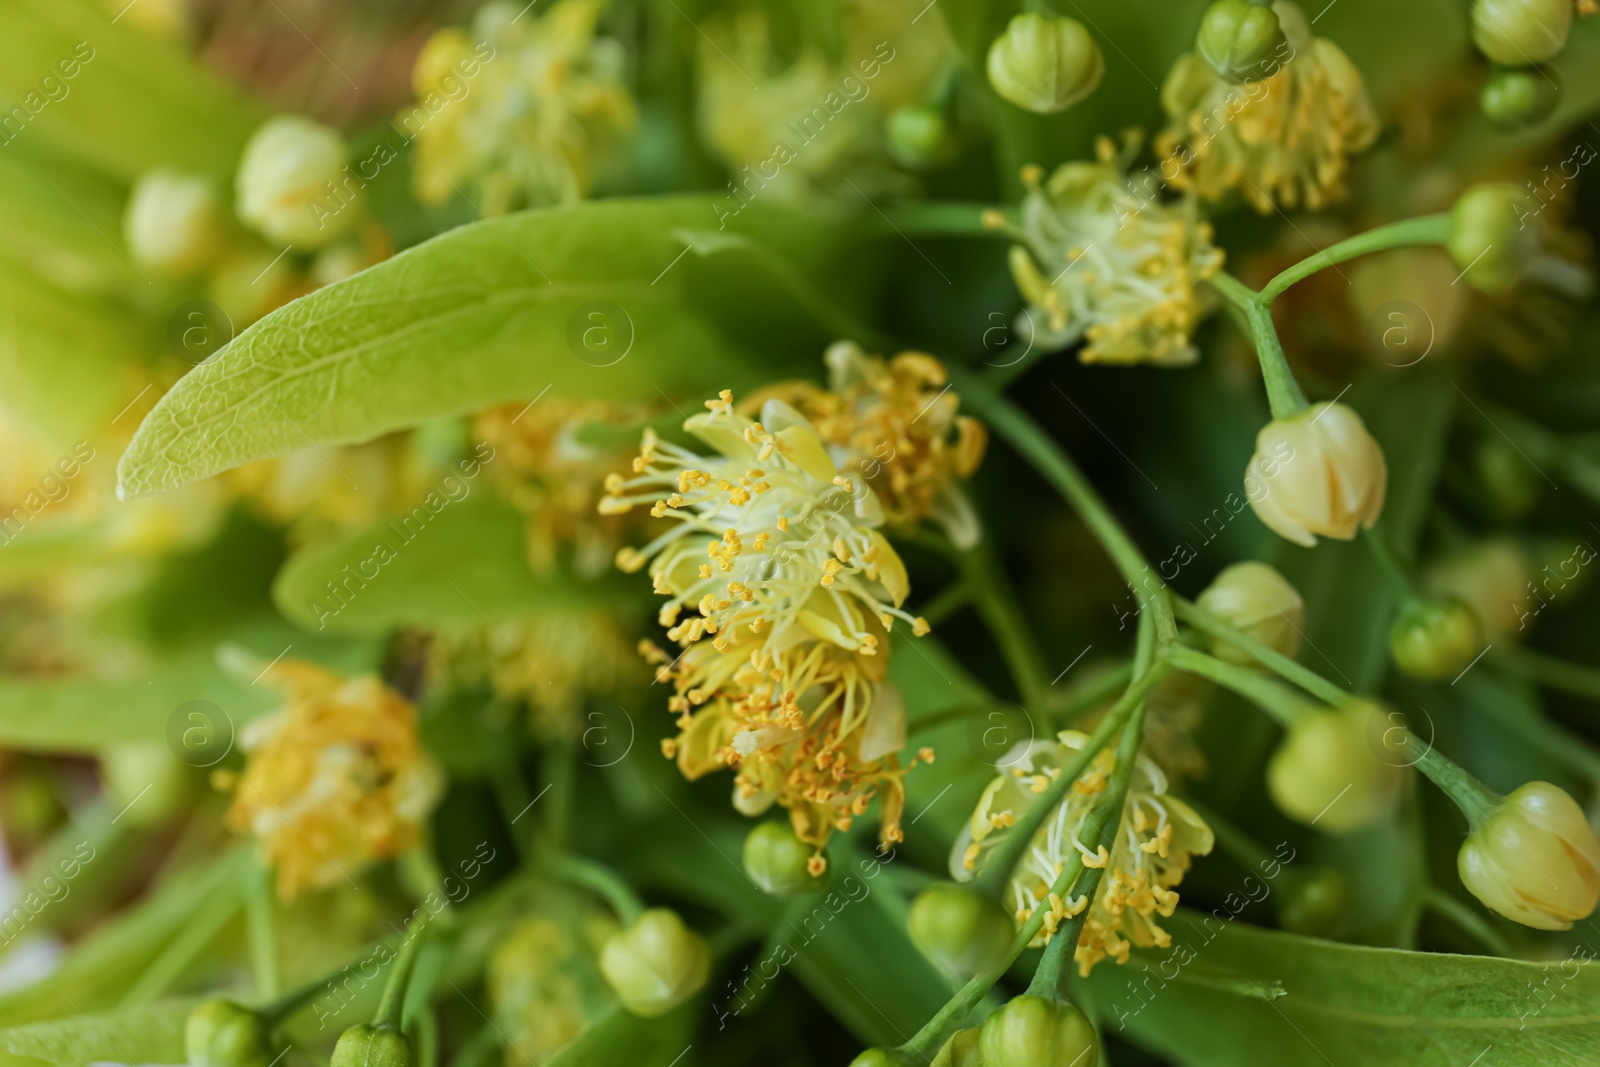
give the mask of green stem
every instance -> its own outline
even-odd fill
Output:
[[[424,926],[414,934],[405,939],[400,948],[392,971],[386,984],[372,1022],[376,1026],[388,1026],[399,1030],[406,990],[418,951],[426,935],[428,927]]]
[[[1059,446],[1025,412],[972,376],[961,375],[960,387],[964,403],[988,421],[997,434],[1007,440],[1074,508],[1109,555],[1144,607],[1153,616],[1158,637],[1163,644],[1176,640],[1176,628],[1168,591],[1086,477]]]
[[[1271,316],[1270,304],[1257,301],[1245,309],[1260,364],[1272,414],[1274,419],[1284,419],[1304,411],[1309,406],[1288,362]]]
[[[1327,267],[1364,255],[1408,245],[1441,245],[1448,242],[1451,230],[1451,217],[1449,213],[1408,219],[1384,225],[1339,242],[1286,269],[1270,280],[1260,292],[1262,302],[1269,304],[1292,285]]]
[[[906,235],[996,238],[1009,240],[1014,238],[1016,209],[1005,205],[941,201],[937,202],[913,202],[881,206],[891,226]],[[1008,228],[1002,229],[985,225],[983,218],[990,211],[999,211],[1008,221]]]
[[[1287,687],[1248,668],[1231,664],[1196,650],[1179,645],[1170,645],[1161,654],[1176,669],[1206,678],[1234,692],[1260,707],[1286,728],[1306,714],[1316,712],[1314,706]]]
[[[1415,596],[1413,584],[1385,536],[1376,528],[1361,530],[1361,539],[1379,566],[1385,579],[1402,602]]]
[[[1537,707],[1527,707],[1504,700],[1499,693],[1486,692],[1469,678],[1462,688],[1466,689],[1474,707],[1554,762],[1564,766],[1592,781],[1600,781],[1600,751],[1588,741],[1563,728],[1544,716]]]
[[[1016,609],[1018,597],[996,558],[992,540],[986,532],[977,545],[965,551],[951,550],[951,557],[962,570],[964,584],[970,591],[974,605],[992,632],[1016,684],[1023,704],[1038,733],[1048,732],[1044,713],[1045,693],[1049,685],[1048,669],[1032,633]]]
[[[1430,745],[1425,745],[1418,741],[1423,754],[1415,765],[1424,774],[1454,802],[1467,818],[1470,829],[1476,831],[1504,798],[1486,786],[1469,772],[1440,753]]]
[[[1545,686],[1600,701],[1600,669],[1572,663],[1535,651],[1506,644],[1491,653],[1490,659],[1512,674]]]
[[[1424,897],[1425,904],[1440,914],[1448,918],[1459,927],[1473,936],[1497,955],[1507,957],[1515,956],[1512,948],[1502,935],[1491,926],[1470,907],[1436,888],[1428,887]]]
[[[625,927],[633,924],[645,910],[643,902],[622,878],[607,868],[591,860],[570,853],[555,856],[549,862],[550,871],[557,877],[595,892],[609,904]]]
[[[1207,612],[1194,603],[1175,597],[1174,609],[1179,618],[1213,637],[1221,639],[1250,655],[1255,660],[1324,702],[1336,706],[1352,699],[1351,695],[1323,677]]]
[[[273,873],[271,868],[262,866],[248,886],[246,904],[249,936],[257,996],[261,1000],[270,1000],[279,994],[279,980],[276,955],[275,920],[272,884]]]
[[[1107,670],[1100,676],[1094,678],[1069,695],[1059,708],[1052,710],[1052,721],[1070,724],[1079,717],[1100,707],[1117,692],[1126,688],[1132,682],[1135,664],[1130,660]]]

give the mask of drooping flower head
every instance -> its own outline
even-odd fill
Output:
[[[226,819],[230,828],[258,839],[264,860],[277,869],[280,895],[287,899],[304,889],[330,886],[346,880],[372,861],[398,856],[418,844],[426,816],[441,792],[441,775],[419,743],[415,708],[373,675],[345,679],[308,663],[286,659],[270,667],[263,680],[286,688],[289,702],[281,711],[252,721],[239,733],[247,764],[239,776],[219,775],[219,783],[235,791]]]
[[[635,105],[623,82],[624,54],[618,42],[596,36],[601,0],[560,0],[541,12],[518,11],[518,5],[493,1],[479,10],[470,33],[452,27],[434,35],[417,58],[412,81],[419,102],[395,121],[416,139],[415,188],[419,198],[432,204],[447,201],[465,184],[478,187],[481,211],[492,216],[520,207],[574,202],[585,197],[599,168],[637,122]]]
[[[1022,206],[1020,243],[1011,249],[1009,263],[1018,288],[1028,302],[1034,337],[1055,349],[1086,339],[1080,358],[1085,363],[1186,365],[1199,358],[1189,339],[1204,310],[1198,285],[1221,270],[1223,256],[1211,243],[1212,228],[1200,219],[1192,199],[1166,204],[1131,187],[1115,159],[1115,147],[1103,138],[1098,147],[1099,162],[1065,163],[1044,182],[1038,167],[1025,168],[1023,176],[1027,191]]]
[[[1104,798],[1117,761],[1112,749],[1104,749],[1094,758],[1042,826],[1008,882],[1006,902],[1014,907],[1019,926],[1041,907],[1047,910],[1035,946],[1046,944],[1061,923],[1089,908],[1074,956],[1084,974],[1108,955],[1126,963],[1132,945],[1166,947],[1171,938],[1154,920],[1172,915],[1179,899],[1175,889],[1190,866],[1192,856],[1208,854],[1213,844],[1212,831],[1192,809],[1169,793],[1165,774],[1141,754],[1134,769],[1113,847],[1091,851],[1083,838],[1087,823]],[[951,873],[958,880],[970,880],[1023,813],[1082,749],[1088,738],[1080,732],[1067,729],[1052,740],[1033,741],[1007,759],[1008,771],[991,782],[951,852]],[[1092,904],[1086,898],[1064,899],[1049,891],[1075,851],[1087,868],[1107,868]]]
[[[1287,0],[1273,3],[1287,41],[1268,78],[1239,84],[1219,75],[1201,55],[1191,52],[1177,59],[1162,88],[1162,102],[1170,123],[1157,139],[1162,177],[1176,188],[1195,191],[1205,200],[1217,200],[1237,189],[1264,215],[1278,207],[1316,210],[1345,198],[1350,157],[1372,146],[1381,128],[1359,71],[1333,41],[1314,37],[1302,9]]]

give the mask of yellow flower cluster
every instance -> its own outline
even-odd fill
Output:
[[[1179,189],[1192,190],[1205,200],[1217,200],[1238,189],[1263,215],[1277,207],[1318,209],[1344,198],[1350,157],[1371,147],[1381,129],[1358,69],[1332,41],[1314,36],[1302,10],[1293,3],[1282,0],[1274,4],[1287,41],[1280,59],[1274,56],[1271,77],[1240,84],[1224,79],[1196,52],[1181,56],[1167,76],[1161,98],[1170,123],[1157,140],[1163,178]]]
[[[1168,205],[1135,190],[1125,178],[1112,143],[1102,138],[1097,147],[1098,162],[1065,163],[1045,181],[1038,167],[1025,167],[1020,242],[1011,249],[1009,263],[1017,286],[1030,305],[1033,336],[1049,347],[1060,348],[1082,339],[1087,342],[1079,358],[1087,363],[1187,365],[1199,358],[1189,339],[1204,309],[1197,285],[1220,271],[1224,255],[1212,245],[1212,227],[1200,219],[1192,198]]]
[[[944,365],[924,353],[907,351],[888,359],[867,355],[855,342],[838,341],[824,355],[830,373],[827,389],[808,382],[786,383],[764,391],[760,397],[777,396],[805,414],[841,465],[856,466],[880,500],[889,524],[908,531],[930,518],[940,522],[959,545],[975,542],[978,532],[975,516],[956,480],[970,477],[983,458],[988,436],[981,421],[958,414],[960,399],[949,387]]]
[[[1020,926],[1039,908],[1046,908],[1043,928],[1033,945],[1044,945],[1062,923],[1088,909],[1074,957],[1083,975],[1107,956],[1125,964],[1132,946],[1167,947],[1171,939],[1155,918],[1171,916],[1178,902],[1177,890],[1194,856],[1208,854],[1214,844],[1212,830],[1191,808],[1168,793],[1167,776],[1147,757],[1138,756],[1112,848],[1089,849],[1082,839],[1086,824],[1105,795],[1116,761],[1114,751],[1105,749],[1098,753],[1042,826],[1012,876],[1007,889]],[[1088,738],[1082,732],[1062,731],[1055,741],[1036,741],[1008,761],[1009,772],[989,783],[951,855],[951,874],[959,881],[971,880],[1006,832],[1082,750]],[[1106,868],[1092,905],[1085,897],[1063,899],[1049,890],[1075,851],[1086,868]]]
[[[788,808],[797,834],[820,848],[835,828],[848,826],[877,794],[883,796],[882,839],[898,841],[903,795],[896,752],[904,743],[904,706],[882,675],[888,630],[898,618],[924,634],[928,624],[900,609],[909,590],[904,564],[878,528],[886,520],[877,496],[860,475],[842,473],[815,427],[794,407],[775,397],[764,401],[759,422],[736,412],[732,394],[726,390],[683,428],[719,454],[706,457],[647,433],[631,478],[613,475],[601,511],[616,515],[642,504],[674,525],[643,549],[624,548],[617,563],[630,572],[648,564],[656,592],[669,598],[658,619],[682,650],[676,659],[649,645],[645,652],[659,663],[658,678],[674,685],[669,707],[679,715],[680,735],[663,746],[691,779],[723,765],[740,767],[734,804],[749,815],[776,802]]]
[[[263,680],[287,689],[287,707],[249,723],[239,733],[247,764],[241,774],[219,773],[216,784],[235,792],[226,820],[231,829],[257,837],[263,859],[277,869],[279,894],[287,900],[307,888],[324,888],[348,879],[369,862],[400,855],[419,843],[425,818],[442,791],[442,777],[419,743],[415,707],[370,675],[347,680],[306,662],[287,660],[272,665]]]
[[[447,202],[465,182],[478,186],[483,213],[495,216],[520,207],[576,202],[587,194],[596,172],[638,122],[635,105],[623,81],[625,56],[618,42],[595,36],[601,0],[560,0],[537,15],[497,0],[480,8],[470,33],[455,28],[440,31],[431,38],[413,65],[413,86],[419,103],[396,120],[415,138],[414,184],[417,196],[426,203]]]

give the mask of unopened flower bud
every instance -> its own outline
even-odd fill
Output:
[[[217,998],[198,1004],[187,1016],[185,1028],[185,1043],[189,1067],[267,1067],[273,1058],[268,1042],[267,1025],[259,1014],[230,1000]]]
[[[211,261],[220,246],[222,227],[221,213],[215,188],[207,178],[159,168],[144,175],[134,187],[123,217],[124,238],[131,258],[141,265],[171,277],[191,274]]]
[[[932,167],[950,159],[954,152],[955,144],[947,121],[941,109],[934,104],[924,103],[899,108],[891,113],[887,121],[888,146],[893,156],[904,165],[915,168]]]
[[[1472,14],[1472,38],[1478,50],[1491,60],[1508,65],[1523,65],[1537,63],[1552,58],[1564,49],[1571,28],[1574,5],[1571,0],[1474,0]]]
[[[1425,680],[1436,680],[1454,677],[1467,666],[1483,647],[1479,629],[1473,613],[1457,599],[1430,600],[1413,599],[1404,604],[1389,633],[1389,647],[1396,667],[1409,676]]]
[[[1069,1003],[1032,995],[1023,995],[1013,999],[994,1013],[983,1023],[980,1034],[980,1051],[984,1067],[1096,1067],[1099,1057],[1098,1039],[1090,1022],[1079,1009]]]
[[[1349,912],[1354,897],[1350,878],[1337,868],[1322,868],[1313,872],[1295,877],[1286,877],[1276,897],[1276,910],[1281,927],[1289,932],[1312,937],[1326,937],[1336,929]]]
[[[1484,492],[1486,502],[1498,518],[1519,519],[1536,503],[1541,483],[1534,467],[1511,443],[1497,434],[1484,436],[1473,452],[1473,467]]]
[[[1292,416],[1274,420],[1260,430],[1245,479],[1246,495],[1258,518],[1280,536],[1307,547],[1315,546],[1317,535],[1343,540],[1353,539],[1359,528],[1371,528],[1379,519],[1385,499],[1387,472],[1383,452],[1356,412],[1341,404],[1324,401]]]
[[[706,940],[685,925],[680,917],[670,909],[656,908],[645,911],[632,925],[612,936],[603,947],[600,959],[601,972],[626,1009],[635,1014],[647,1017],[663,1015],[702,989],[709,975],[710,953]]]
[[[958,1030],[944,1045],[931,1063],[930,1067],[983,1067],[980,1046],[981,1031],[977,1026]]]
[[[361,185],[346,173],[347,147],[337,130],[297,116],[281,116],[269,120],[252,135],[244,150],[236,177],[237,212],[242,220],[275,243],[285,243],[307,249],[316,249],[345,231],[357,220]]]
[[[781,896],[818,888],[820,881],[809,871],[813,849],[799,839],[787,821],[765,821],[756,826],[747,837],[743,849],[745,871],[752,881],[768,894]]]
[[[1219,75],[1237,81],[1255,80],[1264,76],[1266,63],[1285,46],[1286,40],[1278,15],[1271,7],[1242,0],[1215,0],[1204,14],[1196,43],[1199,52]]]
[[[1431,566],[1425,574],[1425,587],[1434,595],[1452,597],[1467,605],[1477,620],[1482,638],[1489,643],[1514,637],[1526,629],[1537,612],[1539,601],[1531,596],[1528,587],[1533,578],[1525,552],[1517,542],[1507,538],[1495,538],[1459,551]]]
[[[1520,129],[1538,124],[1551,114],[1559,100],[1561,89],[1554,72],[1538,66],[1515,68],[1497,66],[1480,92],[1480,104],[1485,117],[1498,127],[1510,130]]]
[[[402,1032],[393,1026],[384,1024],[359,1024],[346,1030],[337,1041],[329,1067],[411,1067],[414,1058],[410,1042]]]
[[[1293,657],[1299,647],[1304,619],[1304,602],[1295,587],[1276,569],[1263,563],[1248,561],[1225,568],[1197,600],[1198,606],[1285,656]],[[1242,650],[1223,640],[1214,641],[1214,652],[1221,659],[1240,664],[1252,664],[1256,661]]]
[[[1062,16],[1025,13],[1014,16],[1006,28],[989,47],[986,63],[989,81],[998,95],[1019,107],[1042,115],[1061,112],[1091,94],[1104,74],[1104,62],[1100,49],[1088,30],[1076,20]]]
[[[1369,703],[1353,702],[1339,709],[1306,713],[1295,720],[1267,764],[1267,787],[1276,806],[1289,818],[1334,834],[1346,833],[1375,824],[1393,814],[1404,795],[1408,779],[1404,733],[1391,718],[1375,718],[1381,711]]]
[[[1511,183],[1487,183],[1471,187],[1458,198],[1453,209],[1448,249],[1468,282],[1478,289],[1492,292],[1509,288],[1521,278],[1540,250],[1539,229],[1525,221],[1534,211],[1525,190]]]
[[[880,1048],[869,1048],[860,1053],[851,1063],[850,1067],[912,1067],[912,1059],[896,1049]]]
[[[1458,871],[1464,886],[1488,908],[1518,923],[1540,929],[1563,930],[1592,913],[1600,899],[1600,843],[1580,807],[1566,792],[1548,783],[1535,781],[1515,789],[1468,837],[1458,853]]]
[[[1006,962],[1015,930],[1014,922],[999,903],[971,888],[950,883],[930,885],[918,895],[910,909],[908,923],[910,938],[923,955],[948,974],[966,978],[1002,965]]]

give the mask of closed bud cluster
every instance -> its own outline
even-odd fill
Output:
[[[1508,795],[1468,837],[1458,853],[1458,872],[1465,887],[1489,909],[1521,924],[1539,929],[1563,930],[1592,913],[1600,899],[1600,843],[1579,805],[1564,791],[1546,782],[1529,782]]]
[[[1011,916],[997,903],[974,889],[949,883],[933,885],[922,891],[911,905],[908,922],[911,939],[923,955],[948,974],[965,978],[1002,966],[1006,963],[1015,931]]]
[[[1299,646],[1304,618],[1304,602],[1295,587],[1276,569],[1265,564],[1251,561],[1233,565],[1223,570],[1198,599],[1198,606],[1285,656],[1293,657]],[[1221,659],[1241,664],[1253,664],[1256,660],[1237,647],[1219,638],[1215,643],[1214,652]]]
[[[990,82],[997,94],[1019,107],[1038,114],[1054,114],[1065,110],[1094,92],[1104,73],[1104,60],[1096,42],[1081,22],[1063,16],[1026,13],[1014,16],[1003,33],[989,47],[986,66]]]
[[[676,913],[666,908],[647,909],[632,925],[610,937],[600,955],[601,972],[626,1009],[636,1015],[651,1017],[665,1014],[698,992],[709,977],[710,951],[704,939],[686,925]]]

